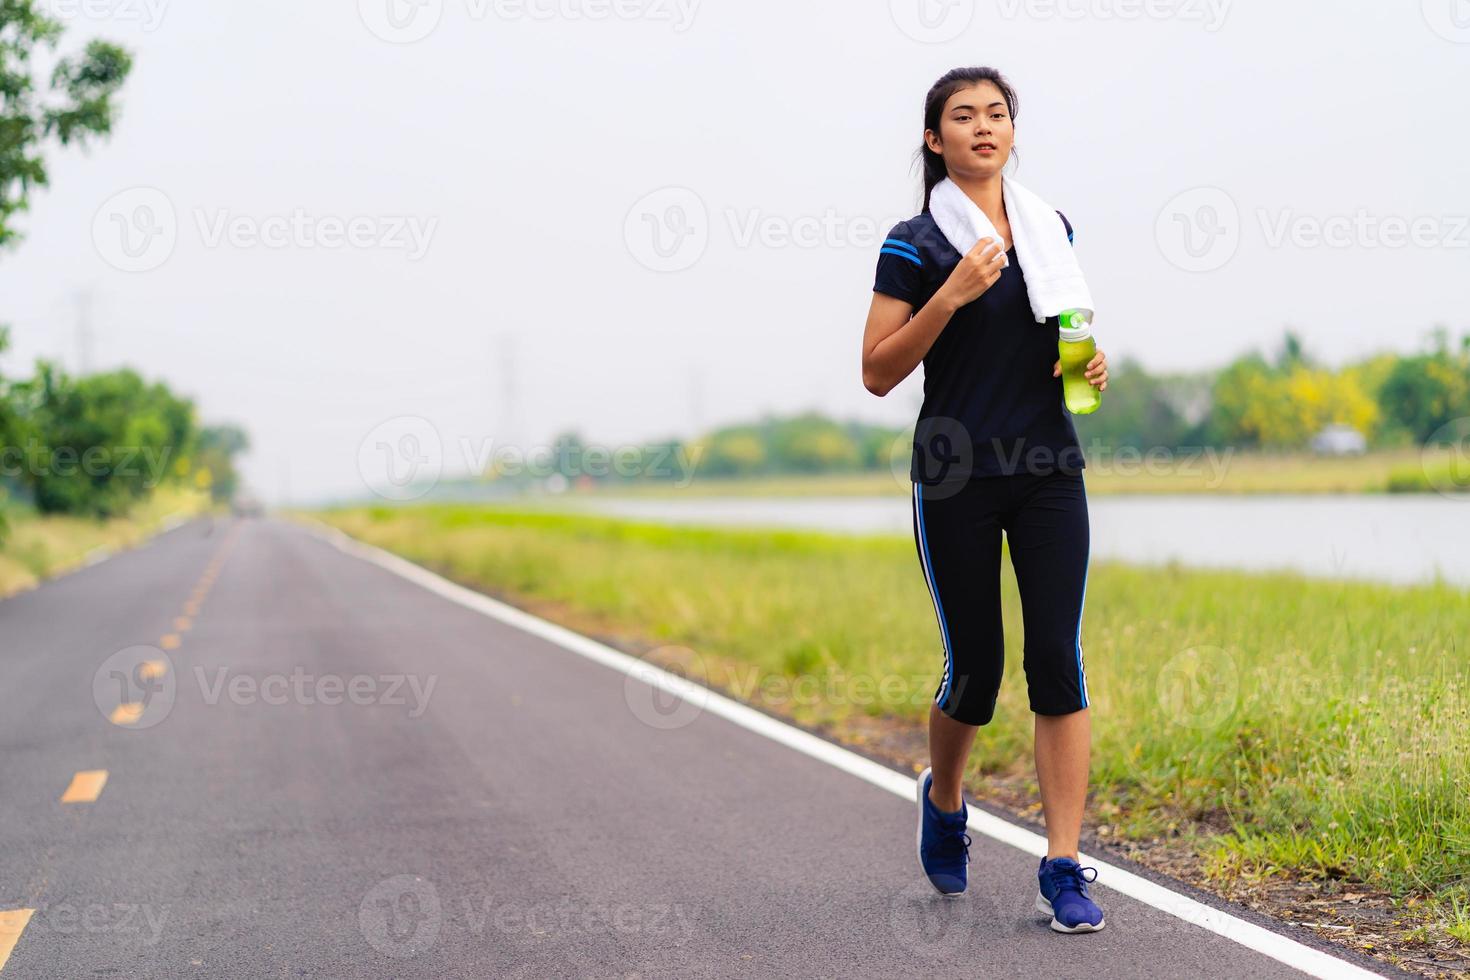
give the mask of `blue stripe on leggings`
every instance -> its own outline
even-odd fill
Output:
[[[1079,611],[1076,638],[1076,658],[1079,686],[1082,698],[1082,707],[1087,707],[1089,703],[1080,639],[1082,623],[1082,612],[1085,607],[1086,585],[1090,560],[1090,540],[1085,561],[1084,581],[1081,601],[1079,605]]]
[[[922,500],[920,485],[917,481],[914,485],[914,503],[918,520],[920,549],[923,569],[935,608],[945,649],[946,663],[941,687],[935,698],[935,702],[942,705],[951,686],[953,670],[953,656],[946,624],[934,577],[927,545],[927,536],[924,526]]]

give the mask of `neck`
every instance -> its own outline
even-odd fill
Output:
[[[950,179],[979,207],[996,227],[1006,224],[1001,174],[998,172],[992,175],[976,177],[956,177],[950,174]]]

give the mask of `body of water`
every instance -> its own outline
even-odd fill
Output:
[[[1454,584],[1470,587],[1470,500],[1431,495],[1176,495],[1096,496],[1089,499],[1092,556],[1144,564],[1179,563],[1185,565],[1254,571],[1288,569],[1315,576],[1411,583],[1432,581],[1437,573]],[[758,498],[731,497],[678,499],[586,498],[562,501],[570,508],[641,519],[678,523],[800,528],[838,532],[911,534],[911,504],[907,497],[836,497]]]

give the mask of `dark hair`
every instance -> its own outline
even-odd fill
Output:
[[[999,70],[986,66],[954,68],[936,81],[930,89],[925,99],[924,128],[939,133],[944,105],[956,91],[987,81],[994,83],[1001,91],[1006,102],[1010,117],[1014,121],[1018,114],[1018,100],[1012,87]],[[932,152],[925,141],[920,148],[923,171],[923,200],[921,214],[930,211],[930,194],[934,186],[948,175],[942,155]],[[1012,156],[1017,155],[1013,146]]]

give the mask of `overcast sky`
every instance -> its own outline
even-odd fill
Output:
[[[1288,324],[1332,364],[1380,349],[1416,350],[1435,323],[1470,331],[1470,141],[1464,121],[1470,81],[1470,4],[1463,0],[1279,4],[1258,0],[913,0],[795,3],[772,0],[254,0],[52,0],[68,27],[65,46],[104,35],[136,53],[114,138],[90,151],[52,154],[52,187],[34,197],[20,248],[0,255],[0,317],[14,337],[0,371],[24,375],[38,356],[96,370],[129,365],[196,398],[205,422],[237,421],[254,440],[244,475],[267,499],[303,502],[364,491],[363,462],[383,432],[438,438],[445,473],[500,445],[536,448],[567,426],[608,447],[806,408],[898,426],[913,422],[922,396],[921,369],[883,400],[860,385],[860,341],[882,232],[917,211],[923,96],[936,77],[959,64],[992,64],[1019,90],[1017,179],[1068,215],[1097,308],[1096,337],[1108,354],[1167,370],[1212,367],[1251,347],[1274,349]],[[84,307],[92,340],[78,340]]]

